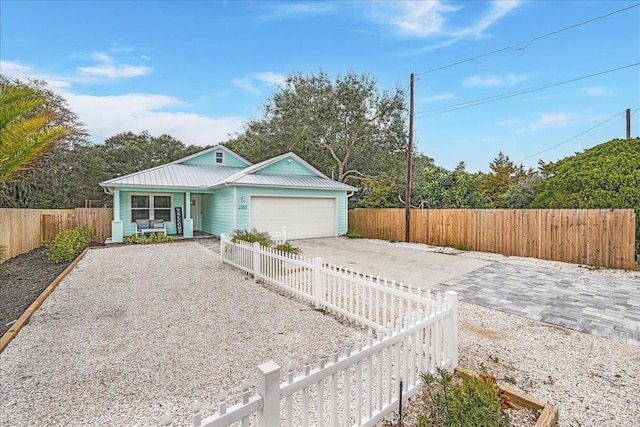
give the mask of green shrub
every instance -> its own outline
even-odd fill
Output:
[[[276,248],[278,250],[285,253],[293,254],[297,255],[301,254],[301,249],[297,247],[292,246],[289,242],[285,242],[285,243],[277,245]]]
[[[238,241],[243,241],[251,243],[257,242],[262,246],[266,247],[270,247],[274,245],[274,243],[271,239],[268,232],[258,232],[254,227],[249,231],[236,229],[231,237],[231,242],[235,243]]]
[[[54,239],[46,244],[45,255],[55,263],[68,262],[73,260],[88,246],[90,242],[97,240],[97,234],[95,230],[83,226],[67,230],[57,234]]]
[[[173,241],[173,237],[160,233],[150,233],[138,236],[134,234],[127,236],[124,240],[126,244],[147,244],[169,242]]]
[[[501,405],[501,397],[496,384],[491,381],[484,381],[474,377],[455,378],[446,370],[438,368],[435,376],[429,373],[422,373],[425,391],[425,409],[418,417],[418,427],[434,426],[441,427],[474,427],[478,426],[493,427],[509,426],[509,419],[508,415]]]
[[[355,238],[361,238],[362,236],[362,235],[359,231],[355,230],[348,230],[345,234],[344,236],[348,238],[354,239]]]

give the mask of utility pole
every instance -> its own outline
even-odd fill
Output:
[[[410,205],[411,191],[412,162],[413,140],[414,104],[414,73],[410,73],[410,99],[409,122],[408,148],[407,151],[407,173],[406,180],[405,203],[405,242],[409,242],[410,228],[411,204]]]
[[[631,137],[631,109],[627,108],[629,109],[626,109],[626,139],[630,139]]]

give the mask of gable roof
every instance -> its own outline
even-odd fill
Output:
[[[198,152],[183,158],[177,160],[171,163],[178,163],[176,164],[182,163],[213,151],[221,150],[228,154],[228,155],[232,156],[236,158],[247,165],[252,165],[252,163],[242,157],[221,144],[218,144],[206,149]]]
[[[357,188],[332,180],[295,154],[291,152],[275,157],[253,165],[222,145],[218,145],[170,163],[127,175],[102,182],[101,186],[106,188],[123,187],[153,187],[177,189],[211,189],[231,185],[247,185],[285,187],[327,189],[354,191]],[[181,164],[185,161],[219,148],[221,148],[250,165],[244,168],[215,165],[203,165]],[[298,162],[314,175],[261,174],[256,172],[285,159],[292,159]]]

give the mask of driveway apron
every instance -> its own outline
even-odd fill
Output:
[[[520,266],[398,247],[342,238],[293,241],[293,245],[301,248],[305,257],[321,257],[330,262],[360,271],[417,286],[428,287],[434,290],[458,292],[463,301],[595,335],[640,347],[640,280],[625,280],[586,274],[563,272],[537,267]]]

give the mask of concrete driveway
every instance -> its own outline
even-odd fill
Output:
[[[590,272],[563,272],[537,266],[522,266],[380,244],[358,239],[331,238],[293,241],[293,245],[301,248],[305,257],[321,257],[328,262],[370,274],[416,286],[427,287],[435,291],[457,291],[463,301],[567,328],[608,338],[640,347],[640,282],[637,275],[630,275],[630,280],[595,275]]]
[[[452,280],[494,263],[484,260],[458,257],[454,255],[430,252],[384,245],[369,242],[364,240],[341,238],[320,238],[318,239],[292,240],[290,244],[303,250],[302,256],[312,258],[321,257],[327,262],[390,280],[394,280],[418,287],[435,289],[435,285]],[[215,253],[220,253],[220,241],[216,238],[195,240]]]
[[[461,258],[451,255],[382,245],[357,239],[337,238],[296,240],[291,243],[302,250],[302,255],[308,257],[321,257],[326,261],[340,266],[369,274],[378,275],[382,278],[399,281],[418,287],[430,287],[434,285],[468,273],[490,264],[492,262],[477,259]]]

